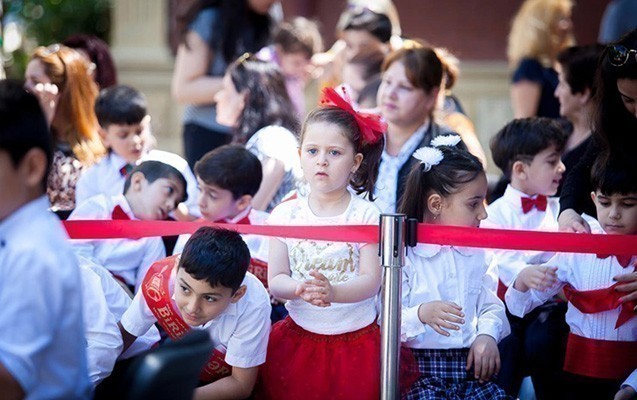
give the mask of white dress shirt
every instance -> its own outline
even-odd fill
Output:
[[[160,237],[148,237],[137,239],[112,239],[84,240],[76,239],[72,240],[74,250],[77,255],[87,258],[109,270],[113,274],[122,278],[129,285],[138,289],[148,268],[156,261],[165,257],[165,248]],[[111,220],[113,209],[119,205],[132,221],[136,219],[124,195],[110,197],[99,195],[91,198],[78,206],[69,216],[68,220]]]
[[[374,193],[375,198],[374,203],[383,213],[392,213],[396,212],[396,201],[399,171],[411,156],[420,144],[429,128],[430,122],[427,122],[416,130],[412,136],[405,142],[396,156],[389,155],[385,148],[381,155],[381,160],[377,179],[375,184]]]
[[[507,291],[505,299],[510,313],[520,318],[555,295],[567,284],[572,285],[577,291],[587,291],[608,288],[614,284],[613,277],[630,271],[619,264],[616,257],[599,258],[594,254],[558,253],[545,264],[557,267],[557,276],[558,280],[554,286],[544,291],[530,290],[526,292],[520,292],[511,285]],[[598,313],[588,314],[583,313],[569,303],[566,315],[566,320],[572,334],[591,339],[614,341],[637,341],[637,318],[632,318],[616,330],[615,327],[621,308]],[[594,234],[605,234],[598,222],[589,216],[584,216]]]
[[[503,196],[495,201],[487,207],[488,218],[481,222],[480,227],[484,228],[539,231],[556,232],[558,228],[557,218],[559,211],[559,199],[555,197],[547,198],[547,209],[543,211],[533,208],[527,214],[522,211],[521,198],[530,196],[508,185]],[[530,264],[542,264],[552,257],[555,253],[526,250],[494,250],[498,260],[498,270],[499,278],[507,287],[512,284],[520,271]]]
[[[631,373],[631,375],[622,383],[621,388],[623,388],[627,386],[629,386],[634,389],[633,390],[637,391],[637,370],[636,370]]]
[[[232,303],[217,317],[202,326],[192,329],[200,329],[207,330],[215,348],[223,347],[225,351],[225,360],[229,365],[241,368],[251,368],[265,363],[267,346],[271,324],[270,318],[271,308],[269,295],[263,285],[254,275],[247,273],[241,285],[246,285],[247,289],[245,294],[237,303]],[[157,320],[145,301],[142,290],[135,295],[131,305],[121,318],[121,323],[125,330],[133,335],[138,336],[147,331]],[[172,297],[174,293],[174,284],[175,270],[173,270],[169,288]],[[178,314],[179,312],[173,301],[173,307]]]
[[[129,163],[124,158],[113,152],[111,152],[97,163],[82,172],[76,187],[76,206],[96,195],[100,195],[113,196],[123,194],[123,190],[126,178],[120,171],[124,167]],[[152,150],[142,156],[138,163],[145,161],[159,161],[172,166],[182,173],[187,183],[187,189],[188,198],[185,203],[191,215],[200,216],[198,205],[198,196],[199,192],[196,179],[187,162],[181,157],[176,154],[159,150]]]
[[[26,399],[87,399],[91,397],[91,386],[87,371],[86,342],[82,317],[82,299],[80,273],[76,260],[67,241],[67,236],[58,218],[48,211],[49,203],[47,197],[43,196],[22,206],[0,222],[0,303],[2,307],[0,314],[0,362],[17,381],[26,394]]]
[[[504,303],[496,296],[497,280],[497,263],[483,249],[473,249],[461,247],[420,244],[409,250],[403,271],[402,290],[402,320],[401,339],[408,347],[426,349],[453,349],[470,348],[477,335],[485,334],[493,337],[497,343],[510,333],[510,326],[506,317]],[[425,324],[418,318],[418,310],[421,304],[433,301],[451,301],[462,307],[465,323],[460,326],[461,330],[448,330],[450,337],[441,335]]]

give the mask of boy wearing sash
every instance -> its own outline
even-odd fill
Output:
[[[197,389],[196,397],[213,398],[244,398],[250,395],[256,381],[258,366],[264,363],[270,329],[270,301],[266,290],[256,277],[247,271],[250,261],[249,250],[239,234],[233,231],[201,226],[190,238],[179,256],[174,256],[158,261],[149,269],[139,291],[122,317],[120,323],[125,349],[140,335],[157,321],[172,339],[178,339],[191,329],[203,329],[208,331],[214,345],[210,357],[199,378],[208,384]]]
[[[58,218],[49,211],[50,204],[46,196],[46,184],[52,158],[52,145],[47,123],[35,96],[26,92],[21,81],[0,80],[0,300],[2,307],[0,314],[0,397],[4,399],[87,399],[91,397],[91,386],[88,378],[82,309],[80,273],[77,262],[67,241],[67,236]]]
[[[636,374],[631,374],[637,367],[637,317],[635,313],[636,301],[623,301],[624,293],[615,290],[615,277],[635,270],[637,258],[633,255],[558,253],[543,266],[530,266],[521,271],[506,293],[506,302],[511,314],[521,317],[563,289],[569,302],[566,320],[570,328],[564,365],[565,377],[562,387],[566,391],[561,398],[612,398],[621,386],[637,387]],[[597,212],[598,220],[584,215],[594,234],[615,234],[632,235],[637,234],[637,166],[620,164],[617,160],[609,160],[607,164],[598,163],[593,167],[592,180],[595,192],[591,193]]]

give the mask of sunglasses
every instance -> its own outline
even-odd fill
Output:
[[[620,67],[626,64],[630,58],[631,55],[634,55],[634,58],[637,62],[637,50],[629,49],[624,46],[620,45],[613,45],[608,47],[608,52],[609,60],[610,64],[616,67]]]

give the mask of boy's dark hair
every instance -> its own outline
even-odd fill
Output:
[[[614,157],[608,160],[604,160],[600,158],[596,161],[591,170],[591,182],[594,190],[598,190],[603,194],[609,196],[615,194],[619,194],[626,195],[632,193],[637,193],[637,162],[634,158]]]
[[[388,43],[391,38],[392,32],[392,25],[387,15],[374,12],[367,8],[359,8],[350,12],[350,13],[344,25],[344,30],[362,30],[368,32],[383,43]]]
[[[42,181],[42,189],[46,190],[47,179],[50,169],[53,151],[52,138],[45,118],[39,103],[35,96],[24,89],[24,82],[8,79],[0,81],[0,149],[8,153],[15,168],[19,165],[28,151],[34,148],[39,148],[45,153],[47,160],[47,169]]]
[[[117,85],[102,90],[97,97],[94,108],[100,126],[105,129],[112,124],[123,125],[140,124],[147,114],[147,101],[144,95],[138,90],[129,86],[123,85]]]
[[[177,180],[183,187],[183,198],[178,201],[180,203],[186,201],[188,197],[187,190],[187,183],[182,173],[171,165],[156,161],[145,161],[134,167],[132,171],[128,175],[125,181],[123,193],[126,194],[126,193],[130,187],[132,176],[137,172],[142,172],[148,183],[152,183],[158,179],[164,178]]]
[[[250,261],[250,252],[240,234],[235,231],[204,226],[199,228],[189,239],[186,243],[180,258],[178,267],[183,269],[196,280],[204,280],[212,287],[220,286],[230,288],[233,294],[239,289],[245,277]]]
[[[521,161],[527,163],[531,163],[533,159],[537,154],[553,145],[556,147],[558,152],[562,152],[566,142],[567,137],[560,123],[553,119],[541,117],[533,117],[529,118],[515,119],[504,126],[490,141],[490,147],[493,159],[496,165],[500,168],[507,179],[511,179],[512,166],[517,161]]]
[[[288,22],[282,22],[277,28],[273,36],[273,43],[280,46],[284,53],[303,53],[309,59],[316,53],[322,51],[322,38],[316,22],[307,19],[303,17],[297,17]]]
[[[351,175],[349,184],[352,188],[358,194],[366,193],[370,201],[373,200],[374,187],[378,174],[378,170],[380,159],[384,146],[384,138],[382,135],[376,143],[370,144],[363,140],[361,131],[355,117],[348,112],[336,106],[322,106],[315,109],[308,114],[303,125],[301,133],[300,144],[303,144],[304,135],[308,125],[315,123],[322,122],[336,125],[340,127],[342,132],[353,145],[354,149],[354,154],[359,153],[363,154],[363,160],[356,172]]]
[[[437,146],[443,155],[442,161],[437,165],[432,166],[429,171],[425,171],[422,163],[415,164],[407,177],[404,194],[398,208],[398,212],[406,214],[408,218],[415,218],[422,223],[427,199],[431,194],[436,193],[444,198],[456,192],[459,187],[476,179],[479,175],[484,173],[482,162],[475,156],[465,149],[459,144],[455,146]]]
[[[578,46],[569,47],[558,54],[557,58],[567,82],[569,85],[573,94],[583,93],[588,88],[591,92],[591,97],[595,94],[594,87],[595,76],[599,59],[604,49],[602,45],[594,44],[596,45]]]
[[[194,170],[196,174],[204,183],[217,186],[222,189],[227,190],[231,192],[235,201],[244,195],[254,196],[260,187],[262,179],[262,165],[258,158],[243,146],[236,144],[232,144],[219,147],[205,154],[200,160],[196,162]]]

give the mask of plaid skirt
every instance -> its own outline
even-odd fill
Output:
[[[430,400],[459,400],[470,399],[474,400],[511,399],[502,389],[492,382],[479,383],[470,371],[465,370],[469,349],[450,349],[446,350],[432,349],[412,349],[418,368],[420,376],[407,393],[402,396],[403,400],[425,399]]]

